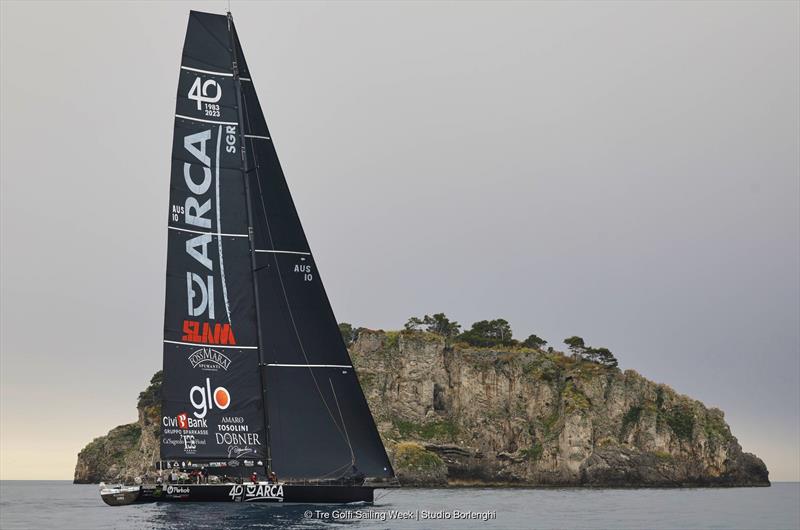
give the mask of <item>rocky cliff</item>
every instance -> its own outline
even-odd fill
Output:
[[[646,379],[632,370],[622,371],[552,352],[530,349],[481,349],[463,345],[447,346],[440,336],[422,332],[361,331],[350,351],[371,408],[402,485],[493,484],[588,486],[724,486],[769,485],[767,467],[755,455],[744,453],[726,423],[722,412]],[[121,481],[144,475],[158,455],[158,393],[161,378],[155,376],[152,385],[139,396],[139,422],[115,428],[106,436],[93,441],[79,453],[74,482]]]

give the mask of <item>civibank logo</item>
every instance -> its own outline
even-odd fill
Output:
[[[199,428],[207,428],[207,421],[204,419],[197,419],[189,417],[187,413],[183,412],[174,417],[166,416],[162,417],[162,426],[170,428],[177,428],[184,430]]]
[[[224,410],[228,408],[231,402],[231,397],[230,393],[225,387],[219,386],[212,391],[212,385],[209,378],[205,378],[205,386],[194,386],[190,389],[189,394],[190,402],[197,411],[193,412],[195,418],[204,418],[209,410],[213,410],[215,405],[219,410]]]

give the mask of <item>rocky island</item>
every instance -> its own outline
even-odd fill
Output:
[[[743,452],[719,409],[705,407],[701,402],[679,394],[667,386],[651,382],[632,370],[622,371],[613,364],[588,361],[579,356],[543,349],[543,345],[477,346],[450,340],[441,334],[409,329],[395,333],[362,329],[349,339],[351,356],[379,430],[402,486],[485,485],[655,487],[703,486],[769,486],[768,470],[757,456]],[[160,371],[138,399],[138,422],[117,427],[88,444],[79,454],[73,482],[130,481],[152,469],[159,455]]]

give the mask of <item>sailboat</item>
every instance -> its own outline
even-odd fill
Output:
[[[256,92],[232,16],[191,11],[180,66],[172,151],[163,350],[163,392],[158,483],[101,488],[101,498],[109,505],[162,501],[284,502],[317,503],[372,502],[375,482],[395,477],[334,316],[282,170]],[[193,480],[173,480],[190,472]]]

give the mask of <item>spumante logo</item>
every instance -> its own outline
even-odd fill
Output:
[[[193,368],[200,368],[201,370],[212,371],[216,371],[221,368],[226,371],[231,363],[231,359],[219,351],[209,348],[201,348],[192,353],[188,358]]]

